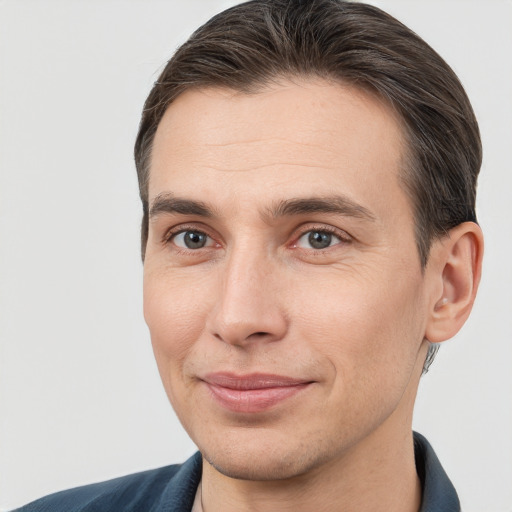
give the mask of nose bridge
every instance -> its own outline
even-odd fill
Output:
[[[210,331],[217,337],[230,344],[243,344],[257,340],[275,341],[283,337],[286,330],[286,318],[277,292],[275,279],[276,264],[263,246],[247,241],[242,241],[233,246],[225,259],[220,277],[219,295],[210,320]]]

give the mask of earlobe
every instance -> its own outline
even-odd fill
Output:
[[[472,308],[480,280],[483,254],[483,237],[481,229],[476,223],[466,222],[450,230],[449,234],[433,244],[431,255],[433,266],[430,270],[434,274],[432,278],[441,286],[436,286],[430,302],[429,316],[425,336],[430,341],[436,343],[444,341],[454,336],[460,329],[467,319]]]

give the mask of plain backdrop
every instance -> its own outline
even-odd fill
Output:
[[[142,267],[139,255],[140,208],[132,155],[132,147],[143,101],[164,62],[198,25],[234,2],[215,0],[4,0],[0,2],[0,490],[0,509],[4,511],[51,492],[183,460],[196,449],[176,420],[160,383],[142,315]],[[482,287],[471,318],[457,338],[444,344],[429,374],[421,381],[414,426],[431,441],[460,495],[465,512],[512,512],[512,209],[510,199],[512,191],[512,3],[508,0],[384,0],[373,2],[409,25],[445,57],[464,83],[480,122],[485,154],[479,189],[478,213],[487,241]]]

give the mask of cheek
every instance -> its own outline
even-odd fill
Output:
[[[412,370],[423,336],[424,328],[421,310],[421,280],[408,278],[396,281],[389,276],[380,275],[378,279],[347,277],[335,276],[331,279],[317,280],[314,287],[308,287],[308,297],[296,303],[301,326],[301,337],[305,337],[330,361],[336,372],[343,380],[374,377],[382,380],[394,380],[398,373],[407,374]]]
[[[195,341],[199,338],[204,327],[204,317],[202,303],[200,299],[202,287],[200,285],[192,286],[186,278],[160,274],[145,271],[144,280],[144,316],[150,331],[153,348],[158,365],[163,378],[165,373],[173,367],[180,367],[190,351]]]
[[[303,324],[304,335],[309,337],[316,353],[320,353],[332,370],[331,390],[326,408],[332,412],[333,425],[359,425],[361,430],[377,425],[391,414],[399,405],[411,381],[422,339],[421,328],[417,326],[422,313],[416,302],[417,297],[413,290],[398,286],[392,291],[387,292],[377,289],[354,287],[345,281],[345,286],[331,288],[328,301],[326,296],[317,300],[314,306],[304,310],[303,315],[307,315],[308,321]]]
[[[150,332],[153,350],[161,380],[169,400],[184,426],[189,415],[189,407],[192,407],[190,381],[185,374],[186,361],[190,359],[196,341],[201,335],[205,325],[202,304],[199,295],[200,287],[192,286],[189,280],[161,272],[151,272],[145,269],[144,276],[144,316]]]

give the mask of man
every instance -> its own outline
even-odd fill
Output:
[[[182,466],[171,466],[53,495],[21,508],[25,510],[314,511],[460,511],[457,495],[428,442],[412,430],[412,412],[420,376],[431,363],[437,344],[455,335],[470,314],[480,277],[483,242],[474,211],[476,180],[482,159],[478,128],[466,95],[453,72],[433,50],[407,28],[375,7],[336,0],[289,1],[257,0],[224,11],[198,30],[168,63],[146,101],[134,152],[143,207],[144,311],[163,384],[179,418],[200,451]]]

